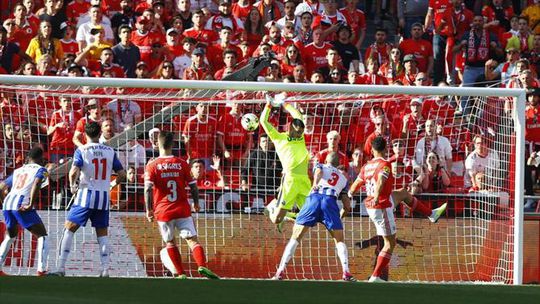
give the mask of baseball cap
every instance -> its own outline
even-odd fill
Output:
[[[403,61],[404,63],[410,61],[415,61],[415,62],[417,61],[414,55],[410,54],[406,55],[405,55],[403,59]]]
[[[89,106],[99,105],[98,104],[98,100],[95,98],[91,98],[93,99],[89,99],[86,105]]]
[[[151,128],[153,129],[149,130],[149,137],[154,137],[152,136],[156,133],[160,133],[160,129],[158,128]]]
[[[220,7],[222,5],[230,5],[233,3],[229,0],[220,0],[219,3]]]
[[[147,67],[148,66],[145,61],[139,61],[136,66],[138,69],[139,66],[143,66],[143,65]]]
[[[81,65],[80,67],[79,65],[75,63],[72,63],[68,66],[67,71],[69,72],[74,69],[79,69],[77,70],[82,71]]]
[[[166,31],[166,35],[170,35],[172,33],[178,34],[179,33],[175,30],[177,29],[171,28]]]
[[[415,103],[413,104],[417,104],[421,105],[423,101],[421,98],[415,98],[411,99],[410,103],[412,104]]]
[[[195,55],[205,55],[205,52],[203,48],[198,47],[197,49],[196,47],[192,54]]]
[[[90,31],[90,34],[93,35],[94,35],[102,31],[103,30],[103,26],[101,25],[95,25],[95,27],[94,25]]]

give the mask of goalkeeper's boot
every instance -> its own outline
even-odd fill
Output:
[[[39,277],[44,276],[48,276],[48,272],[46,271],[37,271],[36,275]]]
[[[48,273],[48,276],[65,277],[65,271],[58,271],[56,272]]]
[[[210,279],[220,279],[219,276],[214,273],[209,269],[205,267],[201,266],[198,269],[198,273],[201,275],[206,277]]]
[[[344,281],[353,282],[357,282],[358,280],[352,276],[353,275],[348,272],[344,272],[342,278]]]
[[[371,276],[368,281],[368,282],[373,283],[385,283],[387,282],[379,277],[373,276]]]
[[[1,270],[0,271],[0,277],[5,276],[10,276],[8,274]]]
[[[187,278],[186,274],[183,273],[179,275],[175,278],[181,280],[186,280]]]
[[[445,214],[446,209],[447,207],[447,203],[444,203],[444,204],[437,208],[432,210],[432,214],[427,218],[433,223],[436,223],[443,214]]]

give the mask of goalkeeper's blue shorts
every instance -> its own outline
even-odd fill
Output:
[[[340,216],[340,212],[336,197],[334,196],[317,193],[311,193],[303,207],[300,211],[298,215],[295,223],[301,225],[311,227],[315,226],[318,223],[322,223],[329,230],[343,230],[343,225]]]

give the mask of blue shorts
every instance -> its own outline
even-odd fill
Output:
[[[67,217],[68,221],[72,222],[84,227],[89,219],[91,219],[92,227],[99,228],[105,228],[109,226],[109,210],[105,210],[91,209],[86,207],[82,207],[78,205],[73,205]]]
[[[34,225],[38,224],[42,224],[42,220],[35,210],[31,210],[24,212],[20,212],[16,210],[3,210],[3,213],[7,228],[10,229],[16,226],[18,223],[26,229],[28,229]]]
[[[338,206],[336,197],[317,193],[313,193],[307,198],[306,202],[299,213],[296,220],[296,224],[311,227],[315,226],[319,222],[325,225],[328,230],[343,230],[343,225],[340,216],[340,211]]]

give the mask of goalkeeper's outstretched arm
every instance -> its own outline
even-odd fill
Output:
[[[279,133],[272,124],[268,121],[272,107],[272,106],[268,101],[261,114],[260,123],[263,128],[270,139],[273,140],[279,135]]]
[[[283,105],[283,106],[286,111],[290,113],[293,118],[303,120],[303,116],[302,115],[291,103],[287,102],[286,101]]]

